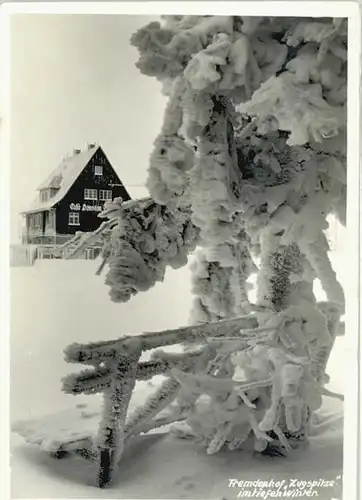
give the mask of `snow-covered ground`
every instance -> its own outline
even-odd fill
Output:
[[[37,261],[34,267],[11,268],[12,291],[11,338],[11,421],[30,419],[63,411],[58,417],[67,425],[76,405],[85,403],[83,425],[96,425],[100,401],[97,397],[69,396],[61,393],[61,377],[76,370],[75,366],[63,362],[62,351],[69,343],[111,339],[125,334],[159,330],[186,324],[191,303],[189,270],[169,271],[164,283],[122,305],[113,304],[109,299],[107,287],[103,285],[103,278],[93,275],[98,262],[86,261]],[[214,456],[207,456],[204,449],[192,442],[178,439],[174,436],[160,433],[145,437],[126,450],[118,479],[108,491],[102,491],[94,486],[94,465],[77,458],[55,460],[26,444],[17,434],[12,434],[11,447],[12,497],[19,498],[202,498],[235,499],[241,488],[228,488],[229,479],[248,480],[284,479],[287,483],[291,478],[310,480],[334,480],[342,473],[343,407],[341,402],[326,398],[308,446],[292,454],[289,460],[252,457],[244,452],[219,453]],[[329,389],[343,393],[344,337],[338,337],[327,371],[331,377]],[[321,499],[341,498],[339,479],[334,487],[315,488]],[[152,390],[152,384],[139,384],[134,404]],[[338,274],[343,267],[343,260],[334,255],[333,262]]]

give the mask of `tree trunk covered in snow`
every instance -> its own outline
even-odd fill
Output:
[[[247,314],[250,310],[247,280],[255,267],[250,256],[249,239],[242,226],[240,211],[237,207],[241,181],[235,145],[234,129],[230,115],[233,109],[231,102],[223,96],[211,96],[212,105],[210,119],[197,141],[197,150],[195,166],[191,173],[191,204],[194,224],[200,228],[202,250],[200,250],[193,267],[193,291],[195,298],[191,318],[192,322],[216,321],[225,318]]]
[[[346,133],[347,23],[342,19],[250,18],[235,16],[164,16],[162,23],[151,23],[138,31],[131,39],[140,52],[139,70],[161,81],[169,98],[162,127],[150,158],[148,185],[152,199],[131,209],[110,203],[112,215],[119,211],[120,222],[110,241],[107,280],[113,300],[121,302],[163,280],[167,265],[176,269],[186,264],[188,256],[198,245],[201,249],[194,264],[192,282],[195,299],[191,318],[193,323],[213,323],[248,313],[260,328],[258,336],[250,335],[248,348],[230,328],[230,338],[220,342],[214,363],[202,368],[204,374],[182,373],[175,375],[185,395],[190,388],[190,401],[205,393],[211,395],[211,402],[205,414],[200,414],[197,405],[191,404],[190,425],[213,453],[226,444],[231,450],[240,447],[251,434],[257,450],[266,449],[272,434],[288,450],[288,437],[301,436],[307,432],[309,417],[320,406],[324,373],[344,304],[343,291],[330,264],[324,231],[328,226],[326,216],[334,211],[343,216],[346,193]],[[313,292],[313,280],[321,280],[329,302],[318,304]],[[257,270],[257,304],[250,303],[247,279]],[[243,371],[247,381],[235,382],[236,367]],[[255,268],[254,257],[260,257],[259,269]],[[155,411],[151,400],[150,415]]]
[[[301,277],[304,271],[303,265],[303,261],[300,250],[297,244],[285,245],[281,244],[281,236],[280,231],[276,234],[270,230],[264,232],[261,237],[261,249],[260,270],[258,274],[258,283],[257,292],[258,304],[264,306],[267,310],[276,313],[280,312],[289,307],[292,303],[292,274]],[[288,429],[285,416],[285,409],[283,404],[280,404],[280,427],[283,433],[287,436],[299,439],[304,438],[306,433],[310,415],[310,410],[306,407],[303,408],[303,420],[301,429],[296,433],[291,433]]]

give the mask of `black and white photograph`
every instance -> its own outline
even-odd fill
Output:
[[[9,163],[10,189],[9,448],[11,498],[84,498],[216,500],[294,498],[329,500],[358,500],[345,492],[355,466],[346,446],[344,428],[353,436],[356,410],[347,426],[345,401],[347,385],[357,393],[358,325],[353,296],[359,270],[355,229],[359,211],[357,202],[358,164],[352,150],[356,131],[350,89],[351,13],[330,1],[321,9],[278,8],[265,1],[263,11],[219,9],[207,2],[193,14],[190,5],[154,10],[140,2],[138,9],[98,12],[54,9],[13,11],[9,17]]]

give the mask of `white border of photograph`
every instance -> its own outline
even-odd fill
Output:
[[[10,318],[9,283],[9,256],[10,140],[10,126],[11,112],[9,98],[11,85],[9,71],[10,67],[9,24],[10,16],[14,14],[33,14],[37,13],[60,14],[126,14],[130,15],[195,14],[273,16],[286,16],[349,17],[348,51],[348,181],[347,222],[348,248],[345,256],[346,262],[346,271],[349,275],[349,285],[346,291],[346,354],[349,361],[348,367],[340,367],[344,372],[346,389],[345,404],[344,439],[344,477],[343,500],[359,500],[357,484],[360,451],[357,440],[360,433],[359,414],[360,372],[359,367],[360,349],[359,334],[360,282],[361,276],[359,252],[360,218],[360,148],[359,141],[361,134],[360,116],[361,32],[361,6],[356,2],[303,2],[295,1],[271,2],[267,1],[239,2],[176,2],[49,2],[3,3],[0,8],[0,86],[0,163],[0,205],[1,227],[0,240],[1,250],[0,287],[0,303],[1,339],[0,358],[1,374],[0,378],[2,403],[1,408],[1,472],[2,479],[1,498],[10,498],[9,479],[5,472],[10,469],[9,443],[9,324]]]

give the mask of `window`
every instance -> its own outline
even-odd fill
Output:
[[[59,188],[50,188],[49,193],[49,198],[50,198],[54,197],[57,192],[58,192]]]
[[[41,227],[42,223],[42,213],[37,213],[35,214],[34,215],[34,227],[39,228]]]
[[[76,225],[76,226],[80,225],[80,221],[79,214],[78,212],[70,212],[69,215],[69,225]]]
[[[55,222],[55,216],[54,212],[51,211],[46,213],[46,227],[51,229],[54,228]]]
[[[95,165],[94,168],[94,173],[95,175],[99,175],[102,176],[103,174],[103,166],[99,165]]]
[[[99,200],[105,201],[108,200],[112,200],[112,190],[99,190]]]
[[[97,190],[95,189],[85,189],[84,192],[84,199],[87,200],[97,200]]]
[[[42,202],[44,202],[48,200],[49,198],[49,192],[48,190],[44,190],[40,192],[40,197]]]

